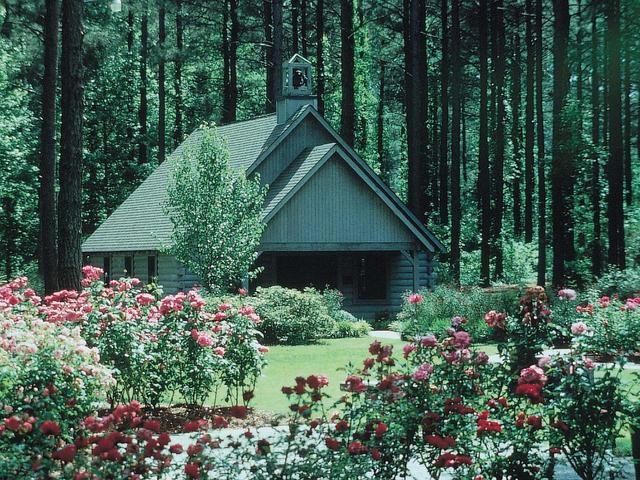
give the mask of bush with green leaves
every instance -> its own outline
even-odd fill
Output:
[[[372,329],[369,323],[363,320],[357,320],[353,321],[349,320],[341,320],[336,322],[334,330],[331,334],[331,338],[353,338],[362,337],[368,334]]]
[[[640,296],[640,266],[628,268],[624,270],[620,270],[612,267],[596,281],[596,289],[603,294],[608,295],[616,294],[623,298],[636,296]]]
[[[410,296],[405,299],[402,310],[398,315],[398,321],[395,325],[400,329],[400,333],[410,336],[431,331],[439,331],[448,327],[453,317],[458,316],[466,320],[465,329],[480,341],[488,340],[494,333],[489,329],[484,321],[484,315],[487,311],[494,310],[505,312],[511,312],[516,309],[518,290],[506,289],[486,290],[475,287],[459,290],[444,286],[439,286],[432,290],[422,290],[417,293],[425,300],[416,305],[409,302]]]
[[[225,141],[218,136],[214,127],[203,126],[200,132],[201,140],[196,147],[187,147],[173,167],[165,210],[173,225],[172,244],[166,249],[199,278],[202,286],[215,293],[234,290],[248,273],[257,256],[256,252],[264,227],[262,220],[262,207],[267,191],[257,177],[247,179],[242,172],[234,171],[229,164],[229,153]]]
[[[302,291],[275,286],[266,288],[258,287],[254,297],[247,299],[255,308],[262,321],[258,327],[263,334],[266,342],[272,343],[299,344],[309,343],[322,338],[330,337],[335,328],[336,324],[326,301],[321,292],[312,288],[306,288]]]

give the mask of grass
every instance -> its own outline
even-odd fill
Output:
[[[374,338],[367,336],[359,338],[333,339],[323,340],[316,344],[309,345],[289,346],[280,345],[272,346],[266,357],[268,362],[262,376],[258,381],[252,406],[259,410],[279,414],[285,414],[289,409],[289,404],[285,396],[281,392],[282,386],[295,384],[294,379],[298,376],[307,376],[311,374],[322,374],[328,376],[329,384],[325,392],[330,395],[332,399],[336,399],[341,395],[340,384],[345,379],[345,367],[350,363],[356,366],[360,366],[363,359],[368,356],[368,347]],[[381,339],[382,344],[393,344],[396,354],[401,354],[402,347],[406,342],[398,340]],[[497,353],[497,348],[493,345],[481,346],[490,355]]]

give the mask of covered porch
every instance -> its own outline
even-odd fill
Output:
[[[256,279],[251,282],[251,287],[278,285],[291,288],[302,289],[306,287],[313,287],[320,290],[331,288],[339,290],[344,295],[344,308],[357,317],[370,319],[398,312],[402,304],[403,294],[433,285],[433,273],[432,256],[412,245],[372,244],[355,245],[350,243],[341,245],[323,245],[323,249],[310,250],[304,245],[284,245],[277,249],[272,247],[260,253],[255,265],[262,270]]]

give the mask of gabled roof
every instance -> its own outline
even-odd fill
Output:
[[[408,209],[404,204],[361,158],[354,152],[313,107],[304,105],[285,123],[278,126],[275,114],[267,115],[219,127],[218,134],[227,139],[230,156],[229,162],[231,167],[251,174],[262,161],[273,152],[289,133],[308,116],[313,116],[334,138],[336,142],[306,148],[298,156],[270,185],[263,212],[264,220],[269,221],[278,211],[330,156],[337,152],[362,179],[383,201],[429,251],[444,251],[443,245]],[[171,164],[180,158],[186,146],[197,145],[203,133],[198,130],[189,136],[116,210],[84,243],[82,247],[84,252],[106,252],[155,250],[170,244],[172,225],[168,217],[164,214]]]
[[[157,167],[149,176],[99,227],[82,245],[83,252],[137,251],[156,250],[163,245],[169,245],[173,225],[162,209],[167,200],[167,187],[171,171],[171,164],[180,158],[184,149],[199,143],[202,137],[202,130],[196,130],[171,154],[165,162]],[[272,144],[286,128],[287,124],[277,125],[275,113],[244,121],[218,127],[218,134],[227,140],[230,156],[229,161],[231,167],[240,170],[246,170],[260,154]]]
[[[326,158],[330,152],[335,150],[335,143],[305,148],[294,161],[282,172],[270,186],[265,202],[263,213],[263,218],[266,223],[279,209],[280,206],[285,203],[314,172],[320,165],[322,160]]]

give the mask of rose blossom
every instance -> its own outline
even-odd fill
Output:
[[[412,375],[413,380],[417,382],[421,382],[427,380],[433,372],[433,365],[426,363],[424,363],[417,368]]]
[[[428,334],[422,338],[421,337],[420,342],[423,347],[433,347],[437,345],[437,338],[432,334]]]
[[[421,294],[414,293],[408,297],[408,303],[415,305],[421,304],[424,300],[424,298]]]
[[[574,335],[581,335],[585,333],[588,329],[587,325],[583,322],[576,322],[571,325],[571,333]]]
[[[577,294],[575,290],[569,288],[565,288],[558,291],[558,297],[565,300],[570,301],[576,300],[577,296]]]

